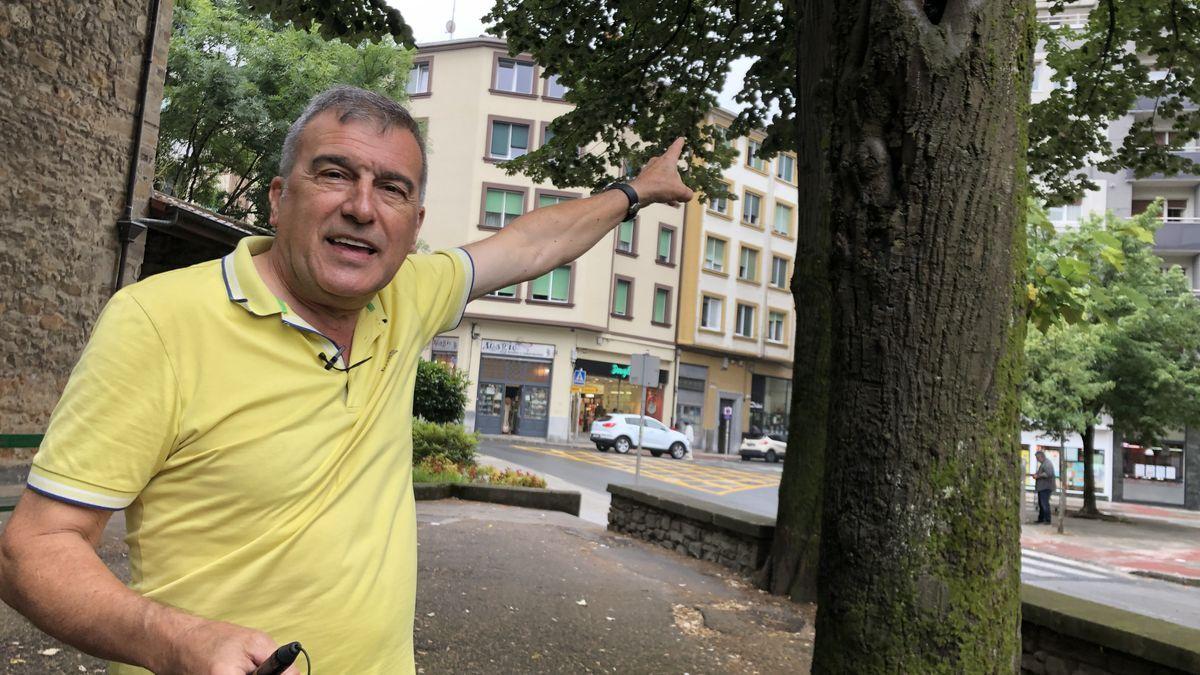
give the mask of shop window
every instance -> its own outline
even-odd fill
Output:
[[[495,85],[497,91],[533,95],[534,71],[534,66],[532,62],[506,58],[498,58],[496,64]]]
[[[571,269],[568,265],[556,269],[530,282],[530,298],[535,300],[559,303],[568,303],[569,298]]]
[[[776,177],[789,183],[795,183],[795,158],[790,155],[784,154],[780,154],[777,160]]]
[[[655,289],[652,322],[658,324],[669,325],[670,290],[660,287]]]
[[[519,192],[487,187],[485,195],[485,211],[483,227],[499,229],[505,227],[522,214],[524,203],[524,195]]]
[[[618,226],[616,240],[616,250],[623,253],[634,254],[636,248],[635,244],[636,220],[622,221]]]
[[[743,201],[742,222],[751,226],[758,227],[760,223],[760,219],[761,203],[762,199],[760,195],[747,191],[744,195]]]
[[[413,63],[410,71],[408,80],[406,84],[406,91],[410,96],[426,94],[430,93],[430,85],[431,63],[428,61],[419,61]]]
[[[735,329],[735,335],[751,338],[754,337],[754,318],[755,310],[753,306],[739,303],[737,306]]]
[[[738,278],[746,281],[757,282],[758,278],[757,276],[759,260],[757,250],[747,247],[743,247],[740,252],[739,263]]]
[[[789,205],[777,202],[775,205],[773,231],[777,234],[787,237],[791,237],[791,230],[793,219],[793,208]]]
[[[705,329],[718,331],[722,330],[722,322],[723,302],[721,299],[709,296],[705,296],[701,306],[701,327]]]
[[[631,307],[630,309],[632,281],[619,278],[615,281],[614,289],[612,315],[623,318],[631,318]]]
[[[528,152],[529,146],[530,127],[526,124],[498,121],[493,121],[491,127],[489,153],[490,158],[503,160],[512,159],[522,156]]]
[[[666,226],[660,226],[658,240],[656,255],[656,262],[665,264],[669,264],[673,263],[673,247],[674,229]]]
[[[784,343],[784,327],[786,319],[784,312],[774,311],[770,311],[768,315],[767,336],[767,341],[780,344]]]
[[[787,287],[788,277],[787,279],[788,263],[787,259],[777,256],[772,256],[772,261],[771,278],[770,283],[773,287],[782,289]]]
[[[704,268],[716,272],[723,272],[725,268],[725,241],[711,236],[708,236],[706,242]]]

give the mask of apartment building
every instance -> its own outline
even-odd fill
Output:
[[[1047,214],[1058,228],[1072,227],[1087,215],[1111,212],[1120,218],[1142,213],[1156,198],[1164,199],[1163,224],[1156,234],[1156,250],[1167,266],[1180,266],[1200,297],[1200,174],[1156,175],[1138,178],[1131,169],[1109,174],[1091,166],[1089,175],[1099,187],[1074,204],[1050,208]],[[1146,448],[1123,442],[1118,430],[1106,424],[1097,429],[1094,461],[1097,495],[1116,501],[1140,501],[1200,508],[1200,428],[1179,430],[1163,441],[1160,447]],[[1172,120],[1155,115],[1154,100],[1139,99],[1126,116],[1108,125],[1108,138],[1115,148],[1119,146],[1135,121],[1153,119],[1156,139],[1161,144],[1170,140]],[[1038,1],[1039,20],[1052,26],[1084,27],[1090,12],[1100,3],[1094,0],[1072,3],[1060,14],[1050,15],[1050,2]],[[1080,438],[1068,438],[1061,450],[1065,457],[1065,474],[1069,491],[1082,491],[1083,475]],[[1051,80],[1052,71],[1045,65],[1045,53],[1040,45],[1036,54],[1032,99],[1035,103],[1047,97],[1057,84]],[[1060,444],[1036,432],[1022,433],[1022,449],[1032,467],[1032,451],[1041,448],[1058,463]],[[1200,160],[1200,143],[1192,140],[1181,152],[1194,160]],[[1165,71],[1152,73],[1152,77],[1166,76]]]
[[[635,220],[622,224],[582,257],[535,280],[505,288],[470,303],[459,327],[433,340],[428,356],[465,370],[471,381],[465,424],[478,431],[566,441],[584,435],[598,411],[641,412],[640,391],[628,384],[630,355],[647,353],[661,358],[659,386],[648,390],[646,415],[669,424],[675,371],[675,322],[684,208],[658,205],[641,210]],[[429,184],[421,238],[434,250],[486,238],[532,208],[587,196],[584,190],[535,183],[521,175],[507,175],[498,164],[534,149],[546,140],[549,121],[569,110],[562,87],[528,55],[508,56],[505,41],[484,37],[419,45],[410,79],[411,112],[426,126],[429,149]]]
[[[795,331],[795,311],[789,287],[795,249],[797,186],[795,155],[786,152],[768,160],[754,157],[764,137],[754,134],[728,141],[737,145],[738,157],[723,176],[734,199],[716,199],[702,204],[698,197],[687,206],[684,228],[678,328],[676,338],[680,353],[675,418],[690,421],[698,431],[696,445],[714,452],[736,452],[742,433],[754,428],[786,438],[791,394],[792,342]],[[715,110],[708,121],[727,127],[734,118],[728,111]]]

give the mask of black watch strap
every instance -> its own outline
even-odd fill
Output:
[[[640,208],[640,199],[636,191],[629,184],[622,182],[614,182],[605,187],[603,191],[615,190],[619,190],[624,193],[628,200],[630,205],[622,221],[632,220]]]

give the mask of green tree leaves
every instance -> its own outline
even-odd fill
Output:
[[[256,218],[265,223],[268,185],[278,166],[279,153],[288,128],[313,95],[336,83],[354,84],[402,101],[412,55],[386,38],[377,43],[363,43],[357,47],[338,41],[327,41],[314,31],[280,27],[265,18],[251,13],[237,0],[182,0],[175,7],[156,163],[156,187],[236,219]]]
[[[328,40],[339,38],[351,44],[367,40],[378,41],[388,35],[407,47],[415,47],[411,28],[396,9],[390,7],[382,0],[248,0],[250,6],[258,12],[269,15],[280,23],[289,22],[303,29],[315,23],[320,36]]]

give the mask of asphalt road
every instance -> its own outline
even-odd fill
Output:
[[[1022,550],[1022,580],[1032,585],[1200,629],[1200,588],[1136,576],[1113,569],[1028,550]],[[642,460],[640,480],[642,484],[671,489],[754,513],[776,516],[781,464],[700,459],[690,462],[644,455]],[[634,484],[635,460],[634,454],[619,455],[611,451],[602,453],[592,448],[570,448],[537,444],[508,443],[493,437],[482,441],[479,449],[481,453],[566,481],[592,493],[585,496],[585,502],[603,500],[604,507],[591,509],[580,517],[603,523],[608,496],[605,488],[610,483]]]

